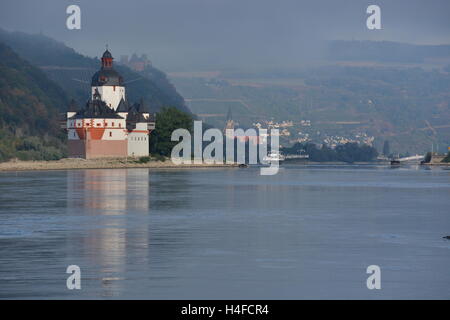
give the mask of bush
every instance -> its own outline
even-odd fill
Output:
[[[442,161],[444,163],[450,163],[450,151],[449,151],[446,156]]]
[[[166,162],[164,161],[166,161],[166,157],[163,156],[159,154],[155,154],[154,157],[156,161]]]
[[[22,142],[17,145],[16,149],[19,151],[38,151],[42,149],[43,147],[42,141],[40,138],[33,136],[32,137],[28,137],[24,138]]]
[[[139,159],[139,163],[148,163],[150,161],[150,157],[146,156],[141,157]]]
[[[21,138],[15,138],[9,134],[4,140],[0,139],[0,161],[6,161],[12,158],[16,157],[20,160],[26,161],[33,160],[59,160],[65,156],[65,149],[60,141],[55,138],[47,139],[44,137],[39,137],[33,136]]]
[[[430,152],[428,152],[425,156],[423,161],[424,163],[428,163],[430,162],[432,157],[432,153]]]

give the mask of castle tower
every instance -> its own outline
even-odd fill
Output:
[[[93,75],[91,85],[91,90],[92,98],[97,90],[107,105],[109,107],[114,110],[118,109],[119,104],[122,99],[125,100],[125,88],[123,84],[123,79],[121,75],[113,68],[113,61],[114,59],[111,54],[107,49],[103,54],[101,61],[102,65],[100,70]]]

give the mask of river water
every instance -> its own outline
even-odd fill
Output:
[[[238,169],[234,168],[178,170],[119,169],[24,172],[0,173],[0,298],[125,299],[328,299],[450,298],[450,241],[442,238],[450,234],[450,171],[439,168],[427,169],[416,167],[394,168],[379,166],[303,166],[285,165],[276,176],[261,176],[258,168]],[[66,285],[68,265],[78,265],[81,271],[81,290],[68,290]],[[369,290],[366,285],[368,265],[378,265],[381,271],[381,290]]]

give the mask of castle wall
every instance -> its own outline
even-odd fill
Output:
[[[86,148],[86,158],[89,159],[97,158],[120,157],[127,157],[127,140],[88,140]]]
[[[85,140],[68,140],[68,157],[71,158],[86,158]]]
[[[85,139],[85,136],[88,130],[91,134],[90,138],[96,140],[100,139],[105,140],[126,140],[126,124],[125,119],[69,119],[67,122],[68,135],[68,139],[71,140]]]
[[[126,140],[86,140],[68,140],[68,149],[69,157],[74,158],[82,158],[89,159],[102,158],[125,157],[127,156],[128,145]]]
[[[137,123],[136,128],[132,131],[128,133],[128,156],[133,156],[137,157],[144,156],[149,156],[149,137],[147,127],[147,123]]]

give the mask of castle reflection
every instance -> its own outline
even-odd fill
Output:
[[[133,245],[138,245],[142,250],[140,257],[142,261],[147,259],[148,250],[144,250],[149,246],[147,223],[138,223],[132,227],[134,235],[127,235],[127,214],[144,216],[149,214],[149,169],[100,169],[73,171],[67,172],[67,209],[73,213],[78,211],[83,214],[91,216],[84,235],[80,235],[82,255],[88,259],[89,265],[97,266],[101,278],[102,296],[114,296],[119,295],[122,289],[123,275],[125,273],[127,240],[131,236]]]

